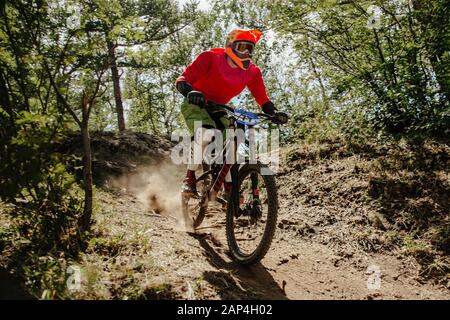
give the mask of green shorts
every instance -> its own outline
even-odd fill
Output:
[[[185,100],[181,106],[181,112],[189,131],[192,137],[194,135],[195,123],[197,121],[201,121],[201,127],[211,128],[215,128],[221,130],[228,128],[230,124],[230,120],[223,116],[218,117],[215,119],[207,112],[205,108],[200,108],[198,105],[190,104]]]

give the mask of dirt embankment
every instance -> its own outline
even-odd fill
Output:
[[[102,186],[106,183],[108,179],[122,177],[132,174],[137,171],[140,167],[155,165],[166,161],[174,144],[170,141],[169,137],[165,137],[128,131],[122,132],[95,132],[91,134],[91,143],[94,181],[98,186]],[[82,141],[80,133],[74,132],[57,148],[59,152],[76,156],[79,160],[74,162],[74,169],[81,164],[82,150]],[[80,167],[78,167],[77,174],[81,180],[82,172]]]
[[[270,251],[261,264],[244,268],[229,260],[224,232],[224,212],[213,206],[199,233],[195,236],[187,234],[180,226],[178,199],[183,169],[172,165],[169,161],[137,166],[128,173],[105,179],[107,184],[98,190],[97,233],[80,262],[83,273],[83,284],[80,290],[67,293],[73,298],[157,299],[161,298],[226,299],[266,298],[271,299],[450,299],[449,274],[449,197],[450,191],[449,166],[450,152],[446,146],[425,145],[415,151],[406,146],[391,146],[352,154],[343,146],[335,144],[295,146],[284,152],[283,166],[278,176],[280,207],[278,230]],[[170,148],[166,148],[157,159],[161,160]]]
[[[450,222],[449,218],[450,198],[450,150],[447,146],[431,144],[417,146],[403,144],[375,147],[352,154],[343,145],[335,144],[297,146],[287,152],[284,170],[279,175],[281,204],[280,226],[283,230],[283,238],[292,243],[310,244],[312,248],[316,247],[327,248],[331,253],[319,263],[328,265],[329,274],[341,274],[340,278],[331,277],[330,281],[339,283],[335,289],[344,298],[378,297],[383,298],[449,298],[450,288],[449,278],[450,272],[449,242]],[[370,280],[377,271],[381,276],[381,286],[379,290],[367,290],[367,285],[360,282],[364,279]]]

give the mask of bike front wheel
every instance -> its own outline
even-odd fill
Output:
[[[270,169],[265,165],[259,163],[257,164],[245,164],[239,169],[237,183],[233,182],[233,188],[227,210],[226,221],[226,230],[227,240],[231,256],[236,262],[247,265],[259,262],[266,254],[271,244],[275,232],[277,219],[278,203],[277,190],[274,175],[269,173]]]

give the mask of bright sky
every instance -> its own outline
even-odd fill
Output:
[[[197,0],[195,1],[199,3],[198,6],[198,8],[203,11],[205,11],[209,10],[210,6],[210,1],[204,0]],[[183,5],[185,3],[193,1],[191,0],[176,0],[181,4],[179,5]]]

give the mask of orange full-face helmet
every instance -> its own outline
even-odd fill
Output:
[[[231,31],[227,36],[225,47],[225,51],[228,56],[232,59],[234,63],[244,70],[248,68],[250,65],[254,48],[257,43],[262,36],[262,32],[256,29],[250,30],[242,29],[238,28]]]

